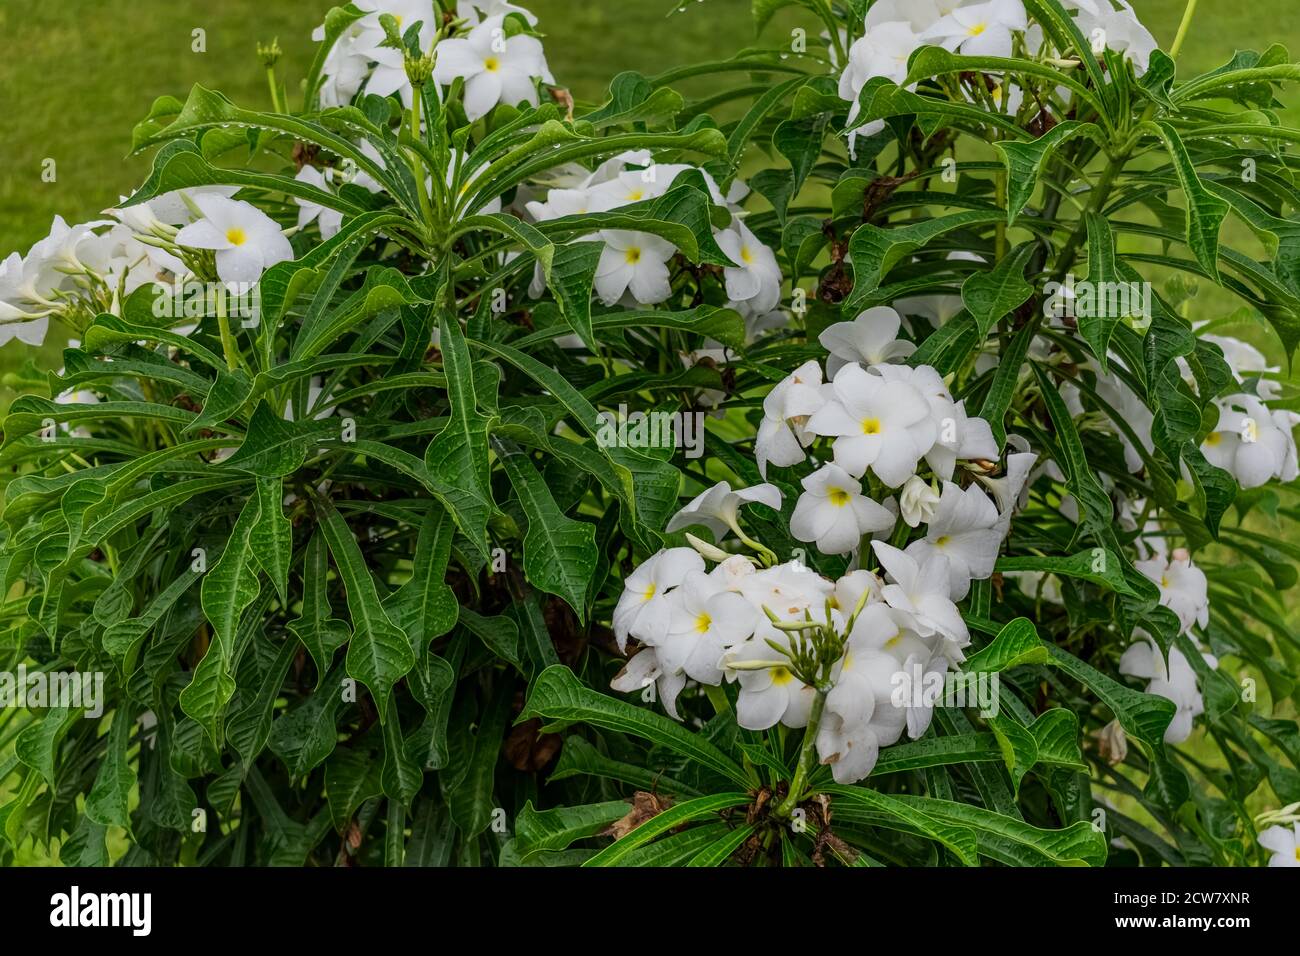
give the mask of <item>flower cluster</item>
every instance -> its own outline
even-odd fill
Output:
[[[524,101],[536,106],[539,101],[537,83],[554,84],[540,41],[524,31],[536,23],[534,14],[505,0],[460,0],[449,34],[431,0],[356,0],[355,5],[364,15],[350,24],[329,52],[323,67],[320,95],[322,107],[345,106],[361,93],[383,97],[397,94],[409,108],[415,91],[408,72],[405,49],[387,31],[382,17],[389,16],[401,36],[418,25],[417,45],[422,52],[434,51],[433,82],[447,88],[459,79],[464,82],[464,109],[471,122],[485,116],[498,102],[514,106]],[[323,41],[327,35],[323,24],[313,34],[314,40]]]
[[[839,97],[852,103],[849,118],[850,137],[870,136],[884,128],[881,121],[854,127],[860,110],[859,95],[869,79],[883,76],[899,84],[906,79],[910,56],[923,46],[938,46],[962,55],[1006,58],[1023,53],[1045,55],[1051,46],[1041,26],[1031,22],[1020,0],[881,0],[866,13],[862,35],[851,46],[839,83]],[[1157,44],[1153,35],[1142,25],[1128,0],[1064,0],[1064,6],[1073,12],[1079,30],[1092,41],[1094,52],[1112,50],[1131,62],[1137,75],[1145,73]],[[1022,89],[998,83],[990,90],[981,76],[978,87],[964,88],[962,94],[1004,113],[1017,114],[1026,103]]]
[[[913,350],[897,337],[901,317],[890,308],[874,308],[822,332],[828,382],[818,361],[808,362],[771,389],[754,447],[759,469],[806,467],[800,496],[789,518],[790,534],[827,555],[852,555],[850,569],[833,581],[796,560],[783,563],[741,525],[742,508],[758,504],[779,512],[784,496],[774,483],[733,491],[725,481],[698,495],[667,524],[669,533],[699,526],[713,533],[716,545],[687,535],[694,547],[663,550],[631,573],[613,617],[620,648],[632,637],[643,647],[614,680],[615,690],[637,690],[655,683],[668,711],[676,716],[676,698],[688,680],[715,686],[726,680],[739,682],[737,721],[746,729],[807,726],[820,693],[816,747],[839,781],[858,781],[872,770],[880,747],[922,734],[929,725],[933,700],[899,692],[908,681],[941,679],[963,659],[970,637],[956,603],[967,596],[973,580],[989,579],[1036,456],[1026,451],[1010,454],[1002,475],[995,477],[1001,452],[986,421],[968,415],[933,367],[894,364]],[[758,554],[757,560],[718,548],[731,533]],[[709,571],[701,554],[718,563]]]

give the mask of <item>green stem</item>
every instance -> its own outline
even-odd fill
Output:
[[[716,714],[723,714],[731,711],[731,705],[722,686],[704,685],[705,694],[714,708]]]
[[[238,366],[238,352],[227,314],[225,299],[225,288],[217,298],[217,316],[221,343],[228,367],[228,371],[234,372]]]
[[[1189,33],[1191,23],[1197,7],[1198,0],[1188,0],[1178,31],[1169,52],[1170,58],[1176,60]]]
[[[773,813],[778,819],[789,819],[795,809],[803,799],[803,791],[808,779],[817,765],[816,746],[816,738],[826,699],[826,691],[818,690],[813,703],[801,747],[795,774],[786,797]]]
[[[284,113],[282,104],[280,100],[278,86],[276,80],[274,67],[268,65],[266,72],[270,93],[273,110],[276,113]]]

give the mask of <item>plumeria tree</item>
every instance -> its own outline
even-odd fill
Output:
[[[476,865],[1299,865],[1300,735],[1294,715],[1297,648],[1281,593],[1296,585],[1300,551],[1277,529],[1296,519],[1294,415],[1280,369],[1300,340],[1293,159],[1277,96],[1300,72],[1282,48],[1238,53],[1218,71],[1186,79],[1175,68],[1196,4],[1166,52],[1123,0],[766,0],[754,4],[759,37],[782,7],[793,32],[710,63],[613,77],[603,103],[577,103],[549,69],[536,16],[501,0],[360,0],[328,12],[301,88],[284,83],[276,45],[261,48],[270,102],[242,106],[207,88],[159,99],[133,133],[153,172],[99,221],[66,226],[0,265],[0,336],[28,344],[67,339],[62,368],[14,402],[4,423],[3,644],[12,669],[102,677],[102,708],[59,702],[0,717],[12,797],[0,810],[5,846],[56,842],[63,862],[104,863],[123,834],[126,863]],[[1220,335],[1210,304],[1232,299],[1261,325],[1255,345]]]

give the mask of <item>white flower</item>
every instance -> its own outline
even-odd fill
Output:
[[[1294,457],[1294,441],[1291,431],[1292,423],[1288,416],[1273,413],[1254,396],[1238,394],[1216,402],[1220,415],[1217,429],[1209,434],[1201,445],[1201,450],[1209,462],[1230,472],[1243,488],[1259,487],[1277,476],[1290,481],[1285,475],[1288,456]]]
[[[856,365],[846,365],[836,376],[831,388],[834,398],[810,417],[806,428],[813,433],[835,438],[834,449],[835,461],[853,476],[862,476],[869,467],[888,487],[899,487],[915,472],[917,463],[932,447],[936,438],[936,428],[924,396],[910,384],[887,380]]]
[[[536,38],[525,35],[507,36],[503,25],[504,17],[497,15],[485,19],[473,28],[466,38],[445,40],[438,44],[433,79],[440,84],[448,87],[457,78],[465,79],[464,104],[467,116],[472,121],[481,118],[499,103],[514,105],[524,101],[536,107],[539,103],[535,82],[537,78],[548,84],[554,83],[541,44]]]
[[[909,527],[916,528],[920,523],[930,521],[940,500],[939,496],[930,483],[915,474],[904,485],[899,495],[899,505],[901,516]]]
[[[668,632],[658,647],[658,657],[661,667],[668,673],[684,672],[689,678],[711,685],[718,685],[724,676],[719,662],[727,649],[749,638],[755,629],[758,612],[741,594],[726,588],[721,580],[701,570],[688,574],[677,590]]]
[[[845,554],[857,547],[862,535],[889,530],[895,525],[895,515],[876,502],[862,495],[860,483],[836,464],[828,464],[802,480],[804,492],[800,497],[790,520],[790,532],[796,540],[815,543],[819,550],[826,554]]]
[[[1268,867],[1300,867],[1300,822],[1296,822],[1290,830],[1280,825],[1271,826],[1259,834],[1258,843],[1272,854],[1268,863]]]
[[[851,322],[841,322],[830,325],[819,335],[819,343],[831,353],[826,363],[826,374],[832,378],[847,364],[856,362],[868,367],[903,360],[916,349],[913,343],[897,338],[902,319],[898,312],[887,306],[878,306],[862,312]]]
[[[24,269],[24,260],[18,253],[14,252],[0,263],[0,346],[16,338],[27,345],[42,346],[48,330],[49,316],[34,314],[32,305],[25,302],[20,290]]]
[[[1136,640],[1122,655],[1119,665],[1119,673],[1148,680],[1146,692],[1171,700],[1177,707],[1176,714],[1164,734],[1165,743],[1180,744],[1191,735],[1194,719],[1204,712],[1204,703],[1198,687],[1195,672],[1181,651],[1176,648],[1170,649],[1167,667],[1158,647],[1150,636],[1140,631],[1135,631]]]
[[[764,417],[758,428],[755,444],[755,457],[761,475],[766,478],[766,468],[769,463],[782,467],[794,466],[805,459],[804,449],[817,437],[807,429],[808,418],[826,404],[822,391],[822,370],[818,362],[809,360],[775,386],[763,401]]]
[[[506,0],[458,0],[456,15],[472,24],[478,24],[482,17],[504,16],[511,13],[517,13],[522,15],[530,25],[536,25],[538,17],[530,11]]]
[[[789,647],[789,636],[762,620],[754,637],[732,649],[724,660],[728,663],[772,662],[771,666],[754,669],[728,670],[740,685],[736,710],[737,723],[744,729],[759,731],[768,729],[779,723],[792,728],[806,727],[816,693],[814,689],[800,681],[782,661],[783,655],[768,644],[769,640],[781,647]]]
[[[1259,397],[1267,401],[1278,398],[1281,391],[1279,383],[1268,376],[1279,374],[1280,366],[1269,365],[1265,356],[1261,351],[1248,343],[1235,338],[1205,334],[1198,336],[1203,341],[1219,346],[1235,380],[1242,385],[1248,377],[1258,377],[1256,391]]]
[[[1154,414],[1141,398],[1134,392],[1115,374],[1105,375],[1098,373],[1096,390],[1099,397],[1115,410],[1122,419],[1129,424],[1148,454],[1154,449],[1154,443],[1151,437],[1151,429],[1154,419]],[[1138,473],[1144,466],[1143,457],[1138,448],[1134,447],[1127,434],[1115,428],[1124,448],[1126,465],[1131,473]]]
[[[656,198],[664,194],[671,185],[672,177],[663,173],[664,167],[657,167],[652,160],[648,160],[649,164],[645,169],[624,170],[603,181],[591,186],[589,190],[591,211],[598,212],[606,211]]]
[[[999,448],[993,437],[991,427],[987,421],[981,418],[967,416],[964,400],[953,402],[947,397],[945,388],[943,396],[929,396],[932,413],[937,426],[936,442],[925,456],[927,462],[939,477],[946,480],[952,478],[957,460],[996,460],[999,455]]]
[[[861,602],[862,606],[880,602],[883,583],[877,575],[865,569],[859,569],[847,573],[835,582],[833,598],[835,606],[845,615],[851,615]]]
[[[1032,452],[1021,452],[1007,455],[1005,473],[1001,478],[993,478],[983,475],[976,475],[977,479],[992,492],[1000,514],[1005,518],[1015,511],[1023,508],[1027,500],[1029,480],[1038,456]]]
[[[969,631],[951,597],[948,559],[941,553],[933,552],[919,559],[882,541],[873,541],[872,546],[890,581],[882,590],[882,598],[889,606],[910,616],[914,630],[923,638],[938,634],[948,643],[945,650],[955,662],[964,659],[959,650],[969,644]]]
[[[611,688],[620,692],[643,690],[653,684],[657,684],[657,690],[667,712],[676,719],[681,719],[676,709],[676,699],[688,679],[683,671],[673,674],[665,672],[659,662],[657,647],[645,647],[632,657],[611,681]]]
[[[921,562],[933,554],[941,554],[947,558],[950,576],[950,591],[954,601],[966,597],[972,579],[982,580],[991,576],[1003,536],[999,512],[993,502],[975,485],[964,489],[951,482],[945,482],[935,513],[928,523],[926,538],[911,542],[906,551]]]
[[[695,525],[702,525],[712,531],[717,542],[722,542],[728,530],[741,534],[738,524],[739,508],[744,505],[755,502],[763,504],[779,512],[782,504],[782,494],[773,484],[762,484],[748,488],[732,490],[728,481],[722,481],[698,495],[669,520],[665,531],[670,533]]]
[[[684,547],[662,550],[637,567],[624,581],[624,592],[613,612],[613,627],[620,650],[624,650],[628,636],[633,636],[644,643],[655,644],[663,640],[670,626],[672,605],[668,598],[672,589],[679,586],[689,572],[704,569],[703,559],[693,549]]]
[[[341,226],[343,216],[342,212],[296,196],[295,201],[299,207],[298,226],[300,230],[314,221],[318,221],[322,239],[327,240],[337,234]],[[328,188],[325,176],[321,171],[310,165],[304,165],[296,177],[298,181],[307,183],[327,192]]]
[[[948,50],[970,56],[988,56],[1009,57],[1013,51],[1012,31],[1024,31],[1028,26],[1026,13],[1021,0],[991,0],[986,3],[955,9],[923,34],[925,39],[937,41]]]
[[[595,274],[595,292],[606,306],[616,305],[628,292],[636,302],[645,305],[661,303],[671,295],[671,286],[667,263],[676,252],[676,248],[664,239],[649,233],[619,230],[604,230],[600,234],[605,243]]]
[[[768,312],[776,307],[780,300],[783,277],[773,251],[757,239],[743,222],[736,221],[731,228],[717,232],[715,237],[720,249],[737,265],[723,268],[728,297],[735,302],[745,302],[756,312]]]
[[[783,621],[803,620],[806,612],[811,612],[817,620],[824,620],[824,608],[834,593],[834,584],[798,562],[789,562],[769,568],[758,570],[739,579],[738,590],[755,608],[769,610]]]
[[[1130,5],[1121,0],[1121,8],[1117,10],[1110,7],[1110,0],[1101,0],[1102,7],[1091,0],[1074,0],[1074,6],[1080,11],[1076,24],[1097,53],[1106,48],[1122,54],[1133,63],[1137,75],[1141,76],[1148,68],[1151,55],[1159,47],[1152,33],[1141,23]]]
[[[897,742],[905,728],[906,712],[894,706],[891,699],[899,662],[890,655],[879,651],[858,650],[849,645],[837,679],[826,699],[816,744],[820,761],[831,767],[833,777],[838,784],[852,784],[868,776],[878,760],[880,747]]]
[[[860,126],[855,125],[861,111],[859,97],[863,88],[871,78],[886,77],[898,84],[906,78],[908,59],[924,42],[909,22],[895,21],[869,26],[863,36],[854,42],[848,52],[848,62],[839,79],[838,92],[840,98],[852,104],[848,116],[849,148],[852,155],[856,136],[873,136],[884,128],[884,120],[876,120]]]
[[[192,200],[203,214],[203,218],[181,229],[176,238],[177,245],[193,248],[214,250],[218,275],[223,282],[252,282],[258,280],[265,269],[280,262],[293,259],[293,250],[276,222],[251,203],[215,195],[199,195]]]
[[[1194,625],[1207,626],[1209,618],[1208,584],[1205,574],[1191,562],[1189,554],[1184,548],[1174,549],[1169,562],[1159,556],[1136,562],[1134,566],[1145,576],[1158,586],[1160,593],[1160,604],[1171,609],[1179,619],[1181,632],[1185,633]]]

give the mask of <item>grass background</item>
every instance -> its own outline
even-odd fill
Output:
[[[315,51],[309,35],[331,0],[46,0],[0,0],[0,257],[26,249],[46,233],[56,212],[72,223],[89,219],[144,181],[150,158],[128,156],[131,129],[160,94],[184,96],[194,82],[220,90],[242,105],[267,108],[270,96],[255,51],[257,42],[277,38],[285,51],[279,70],[293,94]],[[628,68],[654,74],[679,63],[726,57],[753,40],[750,0],[698,0],[667,20],[671,0],[522,0],[540,16],[549,61],[557,80],[581,99],[598,100],[613,75]],[[1281,42],[1300,53],[1300,0],[1201,0],[1194,25],[1180,59],[1180,74],[1197,73],[1226,61],[1234,51]],[[1165,48],[1173,40],[1186,0],[1133,0],[1138,13]],[[60,342],[36,352],[15,341],[0,349],[0,376],[32,358],[43,368],[58,368]],[[1267,346],[1273,337],[1261,325],[1246,318],[1224,330]],[[1214,296],[1198,303],[1195,318],[1214,319],[1231,305]],[[794,19],[782,14],[768,29],[768,38],[778,37]],[[27,846],[19,855],[19,862],[47,862],[43,852]],[[42,182],[43,163],[54,160],[56,180]],[[14,396],[12,390],[0,385],[0,409]],[[195,30],[202,30],[202,52],[196,50]]]

